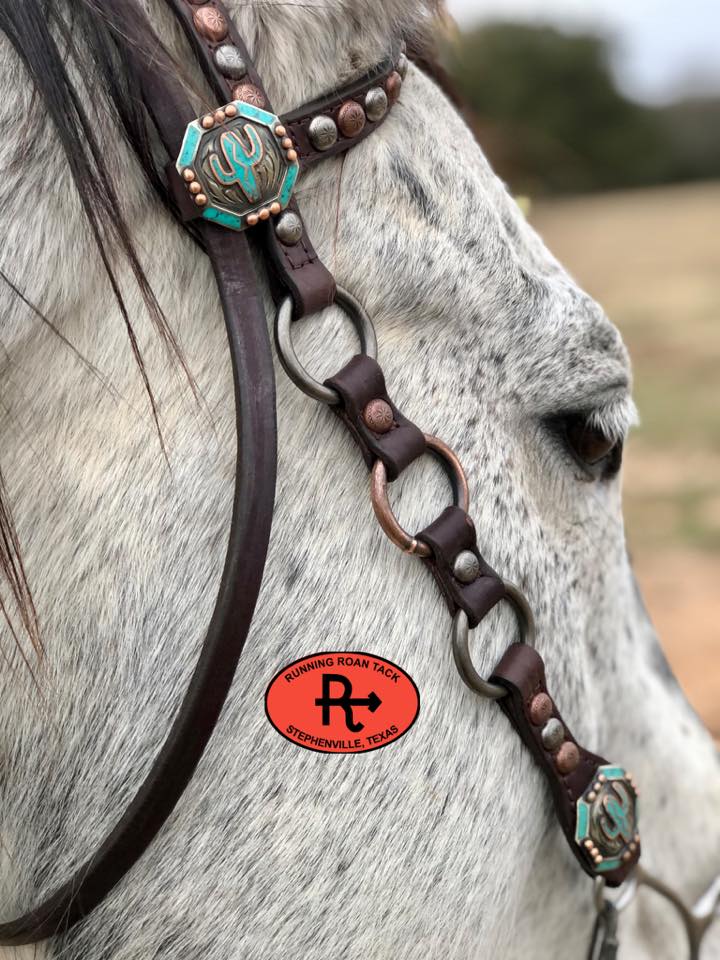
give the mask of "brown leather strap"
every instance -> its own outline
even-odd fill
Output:
[[[337,391],[343,402],[333,408],[355,440],[369,470],[379,458],[385,465],[389,481],[395,480],[407,466],[426,452],[426,443],[423,433],[397,409],[387,393],[384,375],[378,363],[366,354],[354,356],[337,374],[325,381],[325,385]],[[385,413],[384,418],[372,419],[371,405]]]
[[[306,168],[324,159],[347,151],[375,131],[387,118],[390,108],[399,96],[402,79],[396,66],[401,55],[399,46],[391,56],[364,75],[342,89],[340,93],[332,93],[303,106],[281,118],[295,144],[302,166]],[[327,117],[333,120],[338,130],[337,141],[323,150],[319,150],[314,146],[310,136],[310,125],[317,117]],[[387,98],[388,110],[374,121],[367,111],[367,97],[370,91],[382,90]]]
[[[624,771],[580,746],[565,723],[547,688],[544,663],[538,652],[526,644],[514,644],[508,648],[489,681],[506,687],[509,694],[498,702],[548,780],[552,793],[556,814],[570,847],[583,869],[592,876],[602,876],[610,886],[619,886],[627,877],[639,859],[640,847],[636,816],[636,790]],[[579,813],[578,802],[581,798],[593,829],[587,834],[595,838],[588,844],[584,832],[576,839]],[[613,841],[606,836],[618,830],[627,832]],[[631,810],[620,813],[629,798]],[[613,771],[620,771],[624,776],[614,777]],[[617,859],[619,865],[608,870]]]
[[[66,883],[24,916],[0,925],[0,944],[12,945],[31,943],[65,932],[98,905],[132,867],[159,832],[192,777],[215,726],[228,693],[251,622],[263,574],[272,518],[276,470],[276,435],[273,363],[263,304],[257,288],[247,237],[203,222],[198,227],[215,272],[225,320],[233,370],[236,409],[237,461],[231,530],[217,601],[195,671],[172,727],[150,771],[121,818],[102,844]],[[187,123],[194,115],[180,88],[171,78],[171,64],[163,71],[162,51],[155,51],[152,68],[144,58],[143,16],[133,0],[97,0],[127,46],[125,52],[143,82],[145,98],[169,155],[176,155]]]
[[[178,17],[191,43],[207,79],[221,105],[232,99],[244,99],[272,112],[272,106],[247,49],[228,12],[220,0],[210,0],[200,5],[189,0],[167,0]],[[279,286],[273,286],[273,295],[279,299],[285,291],[292,296],[295,308],[294,314],[296,318],[317,312],[333,303],[335,292],[335,279],[321,262],[303,225],[301,238],[295,243],[282,243],[271,223],[262,223],[253,229],[262,236],[266,252]],[[234,58],[243,65],[244,73],[230,68]],[[302,220],[296,203],[292,200],[288,209]],[[197,217],[197,208],[186,207],[190,218]],[[170,179],[178,178],[176,171],[171,170]],[[173,191],[178,194],[183,187]]]
[[[388,394],[384,374],[378,362],[363,353],[354,357],[336,374],[325,381],[325,385],[338,393],[341,401],[332,408],[354,439],[369,470],[380,460],[384,466],[388,481],[394,481],[412,463],[425,453],[432,451],[423,432],[398,409]],[[505,595],[505,588],[502,580],[483,559],[478,549],[474,524],[468,513],[456,505],[446,509],[437,520],[415,536],[432,551],[425,560],[437,582],[453,617],[459,608],[466,612],[471,627],[475,627]],[[462,552],[470,552],[478,560],[474,577],[467,583],[459,579],[454,569],[457,558]]]
[[[417,535],[417,539],[427,544],[432,549],[432,556],[426,560],[453,617],[460,608],[466,613],[470,628],[476,627],[495,605],[505,597],[505,587],[501,578],[485,561],[478,549],[475,526],[470,516],[463,510],[453,505],[445,509],[437,519]],[[458,578],[454,569],[455,561],[462,552],[471,552],[478,561],[478,573],[472,581],[467,584]]]

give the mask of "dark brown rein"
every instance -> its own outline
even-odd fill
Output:
[[[90,913],[130,870],[157,835],[189,783],[209,741],[227,697],[252,620],[264,569],[272,519],[276,476],[275,386],[271,347],[247,236],[198,219],[195,227],[213,266],[222,306],[232,364],[236,414],[237,458],[231,529],[217,601],[194,673],[170,732],[144,782],[112,831],[88,860],[60,888],[23,916],[0,925],[0,944],[18,946],[62,934]],[[170,159],[178,155],[187,126],[196,117],[168,59],[154,48],[152,66],[145,57],[147,23],[133,0],[96,0],[122,42],[143,86],[145,104]],[[217,65],[218,25],[227,24],[223,44],[234,47],[246,64],[244,97],[271,107],[249,56],[228,15],[219,3],[191,4],[181,0],[167,0],[185,27],[220,104],[238,94],[238,80],[228,76]],[[318,258],[305,231],[286,246],[269,223],[261,238],[273,268],[276,296],[291,294],[298,318],[334,302],[335,282]],[[384,84],[395,71],[395,62],[389,60],[346,89],[283,119],[305,165],[349,148],[373,131],[385,117],[366,122],[362,131],[341,137],[327,151],[315,149],[307,127],[315,115],[322,112],[336,114],[349,103],[361,104],[368,90]],[[185,186],[173,171],[172,187],[185,206],[180,218],[187,219],[197,211],[186,203]],[[292,203],[288,210],[302,224],[297,207]],[[196,15],[213,11],[211,22]]]

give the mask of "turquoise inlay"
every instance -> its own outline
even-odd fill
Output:
[[[606,859],[601,863],[595,866],[595,871],[599,873],[607,872],[615,869],[621,866],[622,862],[620,858]]]
[[[254,106],[243,101],[233,101],[233,105],[237,108],[239,116],[247,119],[256,120],[268,127],[274,127],[280,123],[279,118],[275,115]]]
[[[585,840],[588,835],[589,812],[587,804],[583,801],[579,800],[577,808],[576,842],[581,843]]]
[[[635,828],[633,816],[632,801],[627,792],[619,801],[614,793],[604,797],[604,806],[606,815],[603,825],[603,830],[610,840],[622,839],[626,845],[631,841],[635,832]]]
[[[599,768],[598,773],[602,773],[609,779],[625,779],[626,773],[624,769],[618,766],[604,766]]]
[[[299,166],[296,162],[289,166],[281,189],[279,202],[284,209],[287,206],[290,200],[295,183],[299,173]]]
[[[230,212],[217,209],[218,208],[209,207],[203,211],[203,218],[210,220],[219,224],[236,230],[240,230],[244,229],[243,219],[238,215]]]
[[[191,166],[195,158],[195,154],[202,134],[202,131],[194,124],[190,124],[187,129],[179,157],[178,156],[177,167],[179,171],[186,167]]]
[[[227,167],[223,165],[217,155],[211,156],[210,163],[214,177],[217,181],[227,186],[238,184],[249,201],[257,204],[263,197],[255,175],[254,169],[263,157],[263,146],[257,131],[252,125],[248,124],[243,128],[248,143],[244,143],[237,131],[223,132],[220,137],[220,147]]]

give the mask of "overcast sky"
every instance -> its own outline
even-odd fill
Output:
[[[450,11],[463,26],[484,19],[509,18],[550,22],[567,29],[595,28],[617,39],[616,70],[621,84],[626,91],[637,98],[654,102],[664,102],[686,92],[720,93],[720,0],[447,0]]]

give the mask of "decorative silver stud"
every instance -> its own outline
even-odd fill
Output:
[[[275,227],[276,233],[280,241],[286,245],[294,245],[301,239],[303,232],[303,225],[299,216],[291,211],[287,211],[277,222]]]
[[[366,93],[365,102],[365,110],[369,120],[376,122],[383,118],[387,111],[388,107],[388,99],[387,95],[383,89],[379,87],[374,87]]]
[[[545,749],[552,753],[556,751],[564,741],[565,734],[563,725],[558,719],[553,717],[545,725],[542,730],[541,735],[542,742]]]
[[[311,122],[308,129],[309,137],[314,147],[320,151],[324,151],[330,148],[336,143],[338,136],[338,130],[336,124],[330,116],[320,115],[314,118]]]
[[[398,60],[397,66],[397,70],[403,80],[405,79],[409,65],[409,61],[405,53],[402,53]]]
[[[245,76],[247,72],[247,66],[237,47],[231,44],[223,44],[216,49],[214,55],[215,63],[223,75],[232,79],[238,80]]]
[[[480,574],[480,563],[476,555],[471,550],[465,550],[458,554],[453,565],[453,573],[456,579],[462,583],[469,584],[474,582]]]

